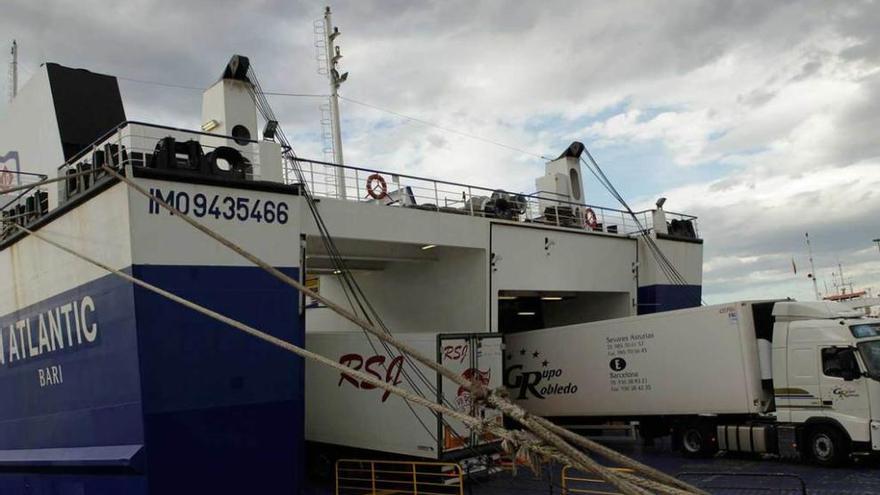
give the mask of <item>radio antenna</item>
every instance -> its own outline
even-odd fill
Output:
[[[809,256],[810,268],[811,270],[810,277],[812,280],[815,295],[818,302],[822,300],[821,294],[819,291],[812,250],[808,232],[805,234],[806,244],[808,248]]]
[[[18,76],[17,66],[18,64],[18,49],[16,40],[13,40],[11,47],[11,59],[9,68],[8,87],[8,101],[10,102],[17,96]]]

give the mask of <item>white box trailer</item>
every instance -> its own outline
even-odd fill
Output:
[[[472,457],[482,448],[497,441],[489,436],[478,437],[457,420],[437,415],[419,405],[409,404],[401,398],[324,366],[306,362],[306,440],[318,445],[320,454],[335,457],[349,454],[351,449],[362,449],[384,454],[394,454],[437,460]],[[472,411],[469,392],[413,360],[405,360],[395,348],[389,353],[376,337],[367,338],[365,332],[314,332],[306,335],[306,348],[410,391],[419,391],[425,396],[461,411]],[[480,379],[489,388],[501,387],[503,364],[502,337],[498,334],[441,334],[424,332],[394,335],[427,356],[436,356],[436,361],[468,378]],[[496,416],[501,423],[501,416],[493,411],[479,410],[484,417]]]
[[[761,353],[769,364],[770,345],[759,346],[752,315],[753,304],[713,306],[518,333],[507,336],[506,385],[518,402],[532,412],[545,416],[597,416],[707,414],[754,414],[766,411],[772,397],[771,391],[762,386]]]
[[[824,465],[840,464],[852,454],[867,455],[880,450],[880,321],[835,302],[803,302],[787,301],[747,301],[510,334],[506,336],[505,384],[514,399],[530,412],[563,422],[596,423],[611,421],[638,421],[642,435],[648,439],[672,434],[674,442],[686,455],[705,456],[720,450],[771,453],[786,457],[807,456]]]

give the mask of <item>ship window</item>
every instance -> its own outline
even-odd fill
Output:
[[[251,138],[248,128],[242,125],[237,125],[232,128],[231,134],[234,139],[235,137],[235,142],[240,145],[243,146],[247,145]]]

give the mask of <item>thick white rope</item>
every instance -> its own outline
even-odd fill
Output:
[[[18,229],[71,255],[89,263],[134,284],[264,341],[302,357],[331,367],[345,374],[361,380],[401,397],[406,400],[461,421],[475,431],[485,430],[509,441],[515,441],[515,437],[506,430],[491,424],[484,423],[476,418],[453,410],[364,373],[352,369],[340,363],[302,348],[188,300],[168,291],[132,276],[61,244],[25,227],[15,225]],[[647,492],[627,481],[620,479],[617,475],[569,446],[568,455],[575,454],[574,459],[564,453],[557,456],[561,461],[595,473],[627,494],[643,495]],[[521,417],[520,421],[527,425],[532,421]],[[579,463],[577,457],[584,457]]]
[[[463,378],[459,375],[439,365],[433,360],[421,355],[416,349],[401,341],[352,313],[341,306],[313,291],[297,280],[291,277],[202,224],[166,202],[161,198],[152,195],[137,183],[108,166],[104,164],[104,169],[110,174],[147,198],[153,201],[192,226],[266,271],[283,282],[321,303],[349,321],[373,334],[378,338],[396,347],[402,352],[410,355],[418,361],[459,385],[466,387],[472,387],[473,383]]]
[[[454,418],[467,424],[471,427],[479,429],[483,427],[483,422],[471,416],[445,407],[420,396],[411,393],[404,389],[387,383],[371,375],[353,369],[345,365],[297,346],[279,338],[238,321],[137,278],[78,252],[27,228],[17,225],[15,226],[21,230],[69,254],[100,268],[132,283],[159,295],[278,347],[282,348],[301,357],[312,360],[331,367],[346,375],[351,376],[400,396],[406,400],[426,407],[434,411]]]
[[[640,472],[649,477],[671,486],[676,486],[683,490],[704,495],[710,494],[670,475],[621,454],[612,449],[555,424],[543,417],[535,417],[538,422],[561,437],[581,447],[622,465]]]
[[[280,280],[322,303],[345,318],[392,345],[443,376],[464,387],[469,387],[476,400],[484,399],[492,405],[517,420],[551,445],[578,462],[579,466],[595,472],[619,489],[627,493],[640,493],[640,489],[621,479],[614,473],[590,459],[580,451],[574,448],[542,424],[538,424],[531,415],[505,398],[490,393],[478,382],[468,380],[424,356],[412,347],[355,315],[344,308],[321,296],[256,256],[230,241],[215,231],[198,222],[158,197],[152,195],[139,185],[105,164],[103,169],[147,198],[153,201],[199,230],[268,272]],[[625,457],[610,449],[606,449],[619,458]],[[633,466],[641,466],[633,461]],[[691,487],[694,492],[700,492]],[[675,483],[680,486],[681,482]]]

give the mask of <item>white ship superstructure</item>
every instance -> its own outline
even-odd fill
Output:
[[[460,331],[467,328],[500,331],[542,327],[551,323],[581,322],[699,305],[702,274],[702,241],[697,237],[695,217],[654,210],[636,212],[634,217],[622,210],[589,205],[569,191],[583,191],[577,142],[559,158],[548,163],[546,175],[537,180],[538,187],[556,186],[533,194],[511,193],[496,189],[356,167],[338,167],[304,159],[300,161],[310,190],[320,199],[320,209],[343,256],[390,327],[404,330]],[[328,295],[337,293],[337,279],[320,242],[312,242],[309,219],[305,219],[307,274],[318,277],[320,290]],[[642,229],[650,229],[649,234],[687,281],[687,285],[669,282],[641,238]],[[336,331],[352,328],[315,308],[309,308],[309,331]],[[349,200],[339,200],[334,188],[325,186],[325,174],[339,168],[345,172]],[[379,199],[370,198],[367,183],[376,174],[387,184],[387,195]],[[663,223],[657,233],[653,224],[658,218]],[[678,229],[670,234],[668,224]],[[595,218],[592,227],[587,218]]]

